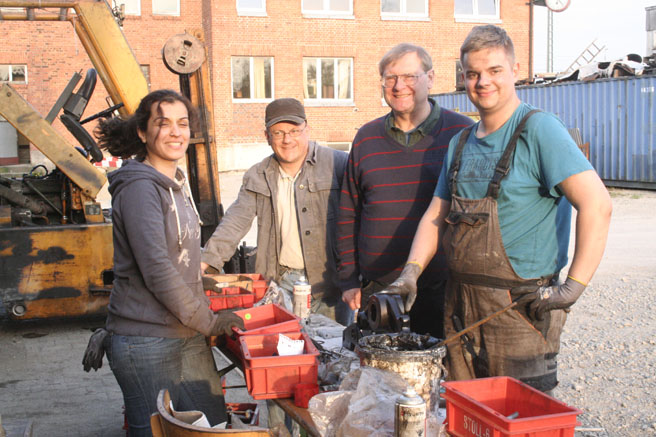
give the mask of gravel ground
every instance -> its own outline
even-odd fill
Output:
[[[656,318],[655,311],[656,271],[656,192],[625,190],[610,190],[613,201],[613,213],[608,243],[603,260],[591,283],[571,311],[563,334],[559,368],[560,384],[555,391],[555,396],[570,405],[580,408],[584,413],[578,417],[582,427],[576,436],[656,436]]]

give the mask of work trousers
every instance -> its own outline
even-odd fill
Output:
[[[220,380],[211,351],[201,334],[188,338],[172,338],[129,336],[113,334],[107,338],[106,350],[110,366],[118,383],[122,390],[130,437],[151,436],[150,419],[151,414],[157,411],[156,401],[160,389],[168,389],[175,409],[179,411],[199,410],[203,412],[212,426],[227,420],[224,400]]]

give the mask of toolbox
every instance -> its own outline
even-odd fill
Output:
[[[245,330],[233,327],[235,334],[233,338],[226,336],[226,347],[239,358],[243,360],[239,339],[243,335],[257,335],[273,333],[300,332],[300,320],[292,313],[277,304],[268,304],[237,311],[234,312],[244,320]]]
[[[220,292],[216,291],[206,290],[206,294],[210,300],[210,309],[215,312],[226,309],[235,308],[249,308],[253,306],[255,301],[255,294],[244,288],[240,287],[223,287]]]
[[[497,437],[506,436],[539,437],[573,437],[577,424],[577,416],[581,411],[545,394],[514,378],[502,376],[470,380],[442,382],[445,391],[442,395],[446,400],[446,432],[453,436]]]
[[[319,353],[308,336],[301,332],[283,334],[293,340],[304,340],[303,353],[299,355],[283,356],[277,356],[277,350],[278,338],[280,334],[244,335],[239,338],[244,359],[244,373],[249,394],[255,399],[293,398],[294,386],[299,383],[317,383],[318,359]]]
[[[224,288],[229,287],[241,287],[255,294],[255,302],[256,302],[262,299],[268,287],[268,281],[260,274],[218,274],[214,275],[207,275],[211,278],[217,281],[216,287],[220,290],[210,290],[213,292],[219,291]]]

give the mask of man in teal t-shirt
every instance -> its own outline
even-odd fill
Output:
[[[452,139],[433,200],[420,222],[405,269],[387,291],[406,296],[406,309],[411,307],[416,294],[416,279],[442,244],[451,274],[447,286],[444,324],[447,337],[514,303],[515,307],[448,345],[447,364],[450,378],[455,380],[492,376],[512,376],[548,393],[557,385],[557,357],[566,310],[578,299],[597,268],[604,251],[612,209],[609,195],[602,182],[572,140],[562,122],[553,115],[538,110],[520,101],[514,87],[519,71],[512,42],[504,30],[492,24],[473,28],[460,49],[466,90],[470,100],[478,108],[481,120]],[[577,209],[575,252],[565,282],[559,285],[558,274],[567,262],[560,250],[567,246],[569,206],[560,203],[568,201]]]
[[[521,278],[536,278],[556,273],[565,266],[567,258],[557,260],[559,240],[566,247],[569,240],[569,227],[565,221],[557,226],[556,214],[569,215],[567,210],[554,207],[562,200],[562,195],[557,185],[568,177],[593,168],[577,147],[561,121],[552,114],[541,112],[529,117],[522,135],[518,139],[511,167],[507,176],[503,179],[497,203],[503,245],[514,270]],[[474,132],[470,133],[462,155],[462,162],[458,176],[459,195],[469,199],[480,199],[485,197],[489,183],[493,176],[495,167],[519,122],[534,107],[522,102],[508,120],[497,130],[482,138],[478,138]],[[451,146],[434,195],[450,202],[448,171],[452,161],[455,148]],[[457,145],[458,136],[451,141]]]

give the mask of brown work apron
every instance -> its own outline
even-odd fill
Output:
[[[517,140],[530,116],[537,110],[527,114],[518,126],[497,165],[485,198],[469,199],[457,196],[457,177],[463,149],[472,128],[462,131],[449,172],[449,182],[452,195],[451,206],[443,239],[443,245],[450,271],[446,292],[445,313],[445,338],[510,304],[520,294],[530,292],[551,281],[553,275],[541,278],[525,279],[517,275],[509,260],[502,242],[497,206],[500,183],[509,170]],[[543,322],[530,321],[523,309],[511,309],[448,345],[447,367],[449,379],[460,380],[492,376],[512,376],[542,391],[552,390],[557,384],[557,366],[556,357],[559,350],[560,335],[567,316],[563,310],[550,311]]]

